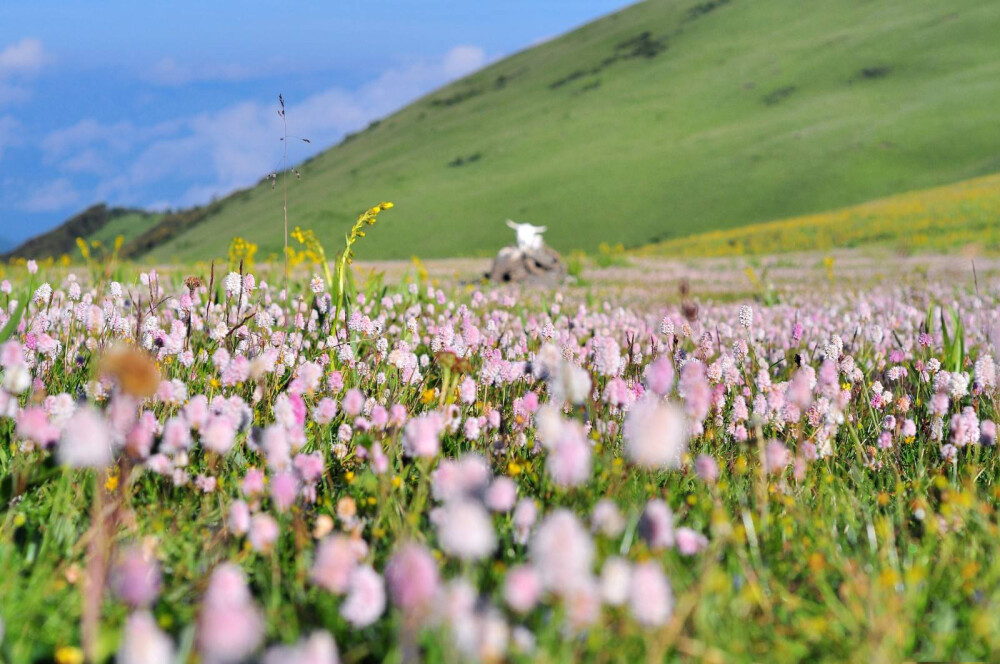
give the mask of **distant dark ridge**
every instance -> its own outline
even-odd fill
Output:
[[[118,207],[110,208],[104,203],[99,203],[86,209],[52,230],[28,240],[1,256],[5,261],[14,258],[36,259],[61,256],[63,254],[73,254],[76,250],[76,240],[80,237],[86,238],[102,228],[111,221],[121,216],[132,213],[150,214],[142,210]]]
[[[124,258],[136,258],[165,242],[199,224],[212,215],[221,211],[226,204],[234,200],[245,200],[250,193],[250,189],[241,189],[222,199],[217,199],[206,205],[189,208],[167,213],[162,219],[147,230],[132,240],[125,243],[120,254]]]

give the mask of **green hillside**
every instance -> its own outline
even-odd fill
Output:
[[[431,257],[492,252],[511,237],[505,218],[548,225],[547,241],[559,250],[592,249],[603,240],[636,246],[697,233],[838,208],[899,192],[935,186],[1000,171],[1000,3],[990,0],[838,0],[804,3],[799,0],[656,0],[636,5],[504,60],[420,100],[302,165],[302,179],[289,184],[290,224],[314,229],[328,246],[338,245],[357,212],[383,199],[398,206],[382,218],[361,250],[366,258]],[[147,256],[157,260],[200,259],[224,254],[228,239],[238,234],[260,245],[259,258],[282,250],[281,193],[266,184],[234,195],[179,224],[152,231],[157,244]]]
[[[129,243],[158,224],[164,218],[163,214],[128,208],[110,208],[103,203],[89,207],[53,229],[30,239],[15,248],[9,249],[1,258],[37,258],[58,257],[64,255],[78,256],[77,239],[84,239],[92,249],[99,250],[99,255],[111,252],[118,237],[122,237],[124,243]]]

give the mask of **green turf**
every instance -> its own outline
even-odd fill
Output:
[[[138,211],[126,213],[110,220],[107,224],[86,239],[90,242],[99,241],[105,248],[111,249],[114,245],[116,238],[120,235],[124,238],[124,242],[128,242],[150,228],[162,218],[163,214],[145,214]]]
[[[815,4],[792,0],[672,0],[642,3],[516,55],[428,96],[302,166],[302,179],[289,184],[290,224],[314,229],[329,248],[336,249],[355,214],[382,199],[396,202],[362,248],[363,258],[433,257],[491,253],[512,238],[505,218],[548,225],[547,241],[559,250],[594,250],[602,240],[633,246],[695,233],[827,210],[899,192],[939,185],[1000,171],[1000,4],[992,0],[840,0]],[[267,184],[229,198],[217,213],[152,251],[151,260],[200,259],[223,255],[229,238],[237,234],[260,244],[260,259],[280,250],[282,242],[281,192]]]

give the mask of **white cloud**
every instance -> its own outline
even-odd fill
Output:
[[[68,178],[61,178],[45,184],[33,191],[21,205],[22,210],[33,212],[53,212],[67,209],[78,204],[82,197]]]
[[[156,62],[147,74],[146,78],[152,83],[169,86],[180,86],[191,82],[208,81],[231,81],[244,80],[261,74],[253,68],[233,64],[221,64],[192,66],[179,63],[173,58],[167,57]]]
[[[53,58],[44,49],[41,41],[33,38],[25,38],[17,42],[13,43],[0,50],[0,106],[25,101],[29,98],[31,93],[29,88],[23,84],[24,80],[35,76]]]
[[[13,116],[8,115],[0,116],[0,160],[2,160],[4,149],[17,143],[19,139],[18,135],[20,124]]]
[[[162,192],[157,194],[158,205],[185,206],[200,204],[256,182],[280,166],[282,129],[275,103],[244,101],[214,112],[207,112],[146,128],[124,123],[105,125],[90,119],[51,133],[41,142],[45,159],[67,173],[111,173],[104,169],[108,161],[124,165],[103,178],[95,189],[94,198],[121,204],[144,204],[146,187],[165,181],[188,182],[188,189],[174,201],[162,201]],[[296,162],[399,108],[443,84],[479,69],[488,61],[482,48],[464,45],[453,48],[440,58],[391,69],[357,89],[333,87],[297,101],[287,100],[288,134],[311,139],[311,145],[296,143],[288,158]]]
[[[24,38],[20,41],[9,45],[0,52],[0,78],[11,77],[15,75],[32,76],[38,73],[44,65],[51,60],[51,56],[47,54],[40,40],[33,38]]]

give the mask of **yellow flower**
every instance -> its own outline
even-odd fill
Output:
[[[55,661],[59,664],[83,664],[84,660],[84,656],[82,651],[80,648],[73,646],[64,646],[57,649],[55,653]]]
[[[508,465],[508,473],[512,476],[516,476],[520,474],[523,470],[522,466],[515,461],[511,461]]]
[[[119,481],[119,477],[116,475],[112,475],[107,478],[105,485],[105,489],[108,491],[115,491],[118,486]]]

